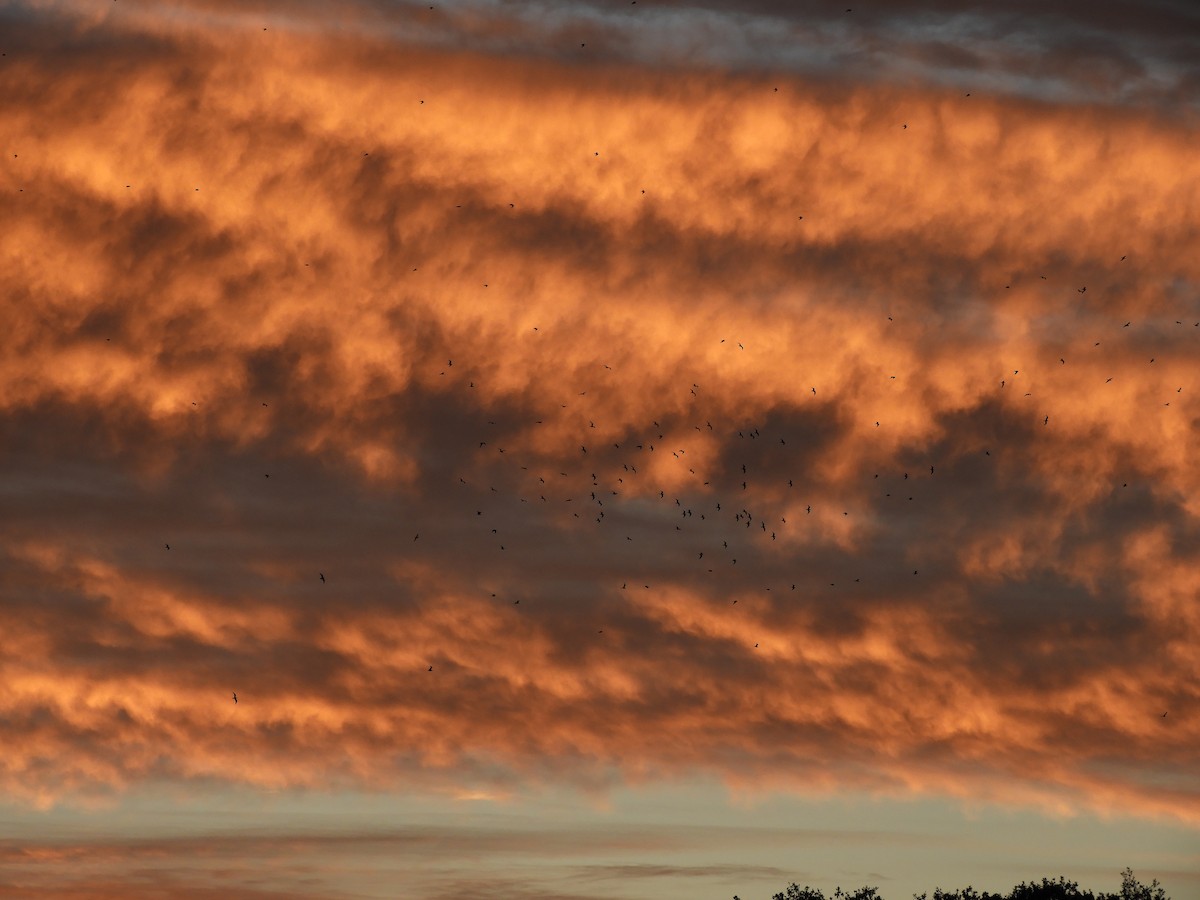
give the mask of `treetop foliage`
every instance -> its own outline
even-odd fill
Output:
[[[976,890],[970,886],[956,891],[947,891],[937,887],[930,898],[926,893],[912,895],[914,900],[1170,900],[1156,878],[1149,886],[1139,883],[1129,867],[1122,871],[1121,890],[1116,893],[1094,893],[1061,876],[1054,880],[1043,878],[1040,883],[1022,883],[1016,886],[1006,895]],[[772,900],[827,900],[822,890],[808,886],[801,887],[793,882],[783,891],[773,895]],[[876,887],[864,887],[852,892],[843,891],[839,886],[829,900],[883,900]]]

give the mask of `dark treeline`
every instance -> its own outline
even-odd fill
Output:
[[[1150,885],[1139,884],[1131,869],[1127,868],[1122,872],[1121,888],[1118,892],[1096,893],[1079,887],[1077,882],[1067,880],[1061,876],[1055,881],[1045,878],[1039,883],[1021,883],[1006,894],[975,890],[972,886],[952,891],[935,888],[932,897],[925,893],[913,895],[913,900],[1171,900],[1155,878]],[[806,886],[802,888],[793,882],[783,891],[773,895],[772,900],[827,900],[821,890]],[[852,892],[843,891],[839,886],[829,900],[884,900],[877,887],[864,887]],[[735,895],[733,900],[741,900]]]

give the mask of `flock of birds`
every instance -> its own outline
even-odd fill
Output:
[[[511,456],[512,476],[500,481],[517,485],[519,504],[561,504],[562,514],[577,524],[588,523],[594,530],[594,540],[611,539],[635,542],[633,534],[620,532],[643,528],[656,514],[674,519],[673,531],[696,540],[690,548],[696,563],[709,575],[715,574],[718,566],[737,567],[739,550],[751,536],[772,543],[797,524],[787,520],[787,509],[802,509],[804,517],[813,515],[813,503],[791,499],[802,490],[795,474],[765,487],[755,481],[760,477],[749,457],[763,458],[761,453],[746,453],[734,472],[722,473],[717,486],[701,479],[689,462],[688,447],[676,437],[677,432],[652,421],[642,435],[607,445],[588,440],[586,433],[597,427],[591,419],[582,431],[576,464],[565,466],[574,472],[544,469],[538,474]],[[648,456],[669,454],[696,479],[693,489],[671,492],[645,486],[639,467]],[[765,424],[730,429],[718,438],[734,449],[771,444],[786,448],[789,435],[784,428],[771,432]],[[883,501],[893,499],[893,490],[913,503],[920,494],[916,473],[901,471],[893,473],[873,473],[885,488],[878,491]],[[496,526],[484,523],[498,551],[506,551],[508,539],[499,532],[512,520],[503,516]],[[505,451],[494,436],[484,436],[475,449],[480,454],[494,452],[498,460]],[[648,499],[661,504],[657,514],[641,506],[636,511],[622,510],[623,504],[638,503]],[[717,430],[710,419],[702,418],[691,425],[698,432]],[[998,390],[1010,390],[1011,379],[1020,373],[1014,369],[1011,375],[998,379]],[[465,521],[485,519],[485,510],[477,507],[472,515],[464,508]],[[647,590],[651,585],[644,580],[631,577],[624,579],[619,588],[626,591],[631,582],[640,581]],[[474,524],[457,537],[466,549]],[[937,464],[930,463],[926,479],[936,478]],[[698,398],[699,384],[691,384],[692,399]],[[1049,427],[1050,415],[1041,415],[1041,426]],[[327,584],[325,571],[316,572],[320,583]],[[1088,291],[1085,285],[1074,288],[1081,296]],[[806,393],[817,396],[817,386],[812,385]],[[492,484],[488,493],[499,494],[501,490]],[[904,121],[898,128],[908,132],[909,124]],[[908,577],[919,576],[920,569],[913,569]],[[465,478],[458,478],[462,485],[470,488]],[[232,693],[232,702],[238,703],[237,692]],[[1065,366],[1068,360],[1060,356],[1059,363]],[[446,361],[446,368],[453,367],[453,359]],[[413,535],[413,542],[420,540],[420,532]],[[843,516],[850,517],[850,510],[841,510]],[[991,456],[991,449],[984,448],[984,455]],[[736,342],[739,350],[746,349],[741,342]],[[542,419],[527,425],[542,425]],[[898,577],[898,570],[886,577]],[[539,461],[530,460],[536,468]]]
[[[815,512],[811,500],[800,501],[801,477],[779,475],[786,463],[788,442],[798,429],[761,423],[722,430],[700,414],[689,430],[719,440],[726,458],[742,457],[729,472],[707,471],[710,480],[702,480],[692,462],[678,422],[666,428],[656,420],[624,441],[603,442],[588,438],[598,427],[585,408],[570,410],[565,402],[556,410],[521,424],[530,429],[546,424],[554,413],[576,416],[580,440],[574,460],[551,464],[544,458],[505,451],[503,434],[513,435],[514,422],[486,422],[498,431],[480,437],[468,451],[478,465],[475,471],[491,469],[494,478],[485,495],[494,503],[479,503],[481,490],[459,474],[457,483],[468,497],[461,505],[460,530],[449,539],[477,554],[479,536],[492,538],[496,552],[506,551],[512,539],[502,534],[519,530],[514,514],[495,507],[506,502],[543,508],[531,516],[560,518],[557,529],[589,528],[591,541],[635,542],[634,532],[668,520],[685,544],[690,538],[694,564],[711,577],[722,566],[735,570],[750,538],[773,543],[797,524],[786,517],[788,509],[800,509],[806,518]],[[937,463],[929,463],[927,474],[905,469],[872,473],[878,501],[916,502],[921,496],[921,483],[939,477]],[[639,467],[652,457],[666,456],[687,472],[692,484],[681,490],[645,486]],[[920,576],[919,569],[874,574],[877,579]],[[694,412],[700,413],[700,384],[692,383],[689,390]],[[1008,391],[1017,369],[997,380],[996,391]],[[625,592],[634,581],[649,589],[650,582],[630,576],[623,580],[619,589]],[[454,359],[447,360],[440,376],[454,369]],[[799,395],[819,396],[816,384]],[[325,570],[315,574],[321,584],[328,583]],[[474,378],[465,381],[468,392],[477,386]],[[983,447],[983,456],[992,457],[992,447]],[[655,552],[671,553],[664,542]],[[1048,428],[1049,415],[1042,415],[1041,425]],[[545,336],[536,326],[532,332]]]

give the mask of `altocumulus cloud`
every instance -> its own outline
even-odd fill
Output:
[[[1195,13],[1162,3],[1131,25],[1121,6],[1103,5],[1072,38],[1082,6],[1058,5],[1033,46],[1011,37],[1034,20],[1027,6],[954,13],[933,29],[934,7],[902,4],[857,18],[801,18],[784,4],[667,6],[647,13],[577,3],[548,16],[482,4],[446,10],[360,4],[340,12],[188,3],[156,11],[62,3],[6,8],[0,256],[0,446],[4,455],[0,715],[9,738],[0,786],[33,803],[116,792],[145,781],[218,779],[263,786],[519,785],[564,779],[591,788],[708,771],[735,783],[924,792],[1196,817],[1199,475],[1189,456],[1197,430],[1196,127],[1187,106],[1171,107],[1196,74],[1174,37]],[[769,44],[759,64],[749,48],[782,22],[801,50]],[[1035,86],[1024,78],[1031,46],[1045,50]]]

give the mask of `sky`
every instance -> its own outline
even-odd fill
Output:
[[[1126,865],[1179,900],[1200,900],[1200,102],[1200,10],[1188,2],[663,2],[234,2],[230,0],[0,0],[0,893],[7,897],[372,898],[550,900],[766,899],[793,881],[831,891],[871,884],[890,900],[939,887],[997,890],[1060,873],[1096,890],[1116,890]]]

